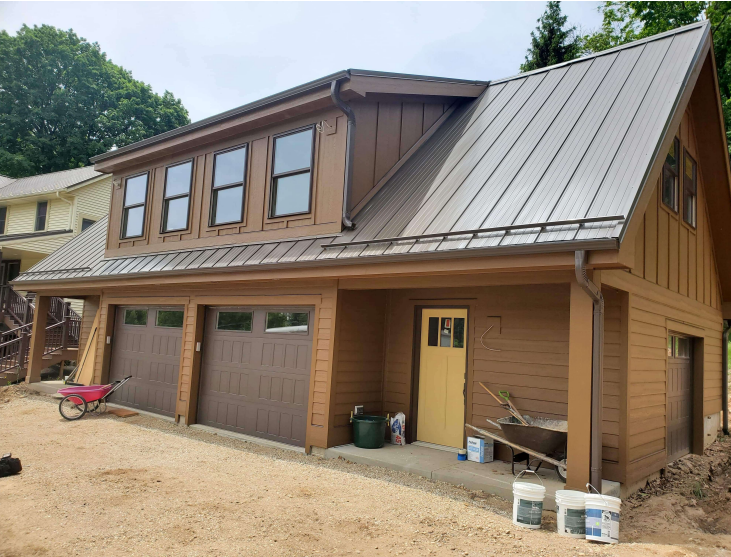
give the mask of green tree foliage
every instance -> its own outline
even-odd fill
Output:
[[[161,96],[153,92],[150,86],[132,78],[131,73],[107,59],[97,43],[89,43],[71,30],[65,31],[44,25],[40,27],[23,26],[14,37],[0,30],[0,174],[19,177],[80,167],[89,164],[89,158],[115,147],[120,147],[189,123],[188,113],[180,101],[167,91]]]
[[[581,40],[577,34],[575,27],[566,28],[567,16],[563,15],[561,9],[559,1],[549,1],[543,15],[537,20],[539,24],[531,34],[531,45],[527,52],[525,62],[520,67],[521,72],[530,71],[577,58],[582,52]]]
[[[607,1],[599,8],[604,18],[600,29],[583,37],[582,41],[586,52],[599,52],[632,41],[660,33],[698,21],[705,18],[712,23],[714,49],[728,140],[731,145],[731,16],[731,2],[685,2],[681,1],[665,2],[635,1],[621,2]]]

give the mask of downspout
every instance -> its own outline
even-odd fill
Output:
[[[73,201],[67,199],[61,196],[59,191],[56,191],[56,197],[61,200],[69,204],[69,223],[68,230],[74,230],[74,222],[75,218],[74,211],[74,205]]]
[[[586,271],[587,253],[583,250],[576,250],[575,255],[575,273],[577,281],[582,288],[593,300],[593,331],[592,364],[591,415],[590,470],[590,483],[601,492],[602,488],[602,417],[603,395],[603,355],[604,333],[604,299],[600,290],[588,277]]]
[[[345,179],[342,212],[342,223],[345,228],[351,230],[355,228],[350,216],[349,202],[352,187],[353,169],[353,157],[356,126],[355,114],[351,107],[343,101],[340,95],[340,86],[341,80],[334,80],[331,84],[331,97],[334,104],[346,115],[347,119],[346,149],[345,172]]]
[[[724,321],[724,325],[722,339],[722,393],[723,401],[722,405],[723,411],[723,435],[729,435],[729,404],[728,400],[729,396],[728,355],[728,350],[729,332],[731,329],[731,322],[727,321]]]

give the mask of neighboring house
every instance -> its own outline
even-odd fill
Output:
[[[688,451],[698,453],[717,436],[723,402],[722,334],[731,278],[727,225],[731,220],[731,179],[709,24],[702,22],[578,60],[492,82],[482,82],[349,70],[96,157],[95,170],[113,174],[114,187],[108,224],[106,218],[16,279],[17,286],[36,292],[43,309],[56,294],[86,300],[83,330],[96,384],[134,375],[117,399],[119,403],[197,423],[317,449],[351,442],[349,415],[355,404],[372,413],[406,412],[408,441],[463,448],[466,422],[482,426],[505,413],[478,383],[505,390],[524,413],[568,420],[568,486],[579,489],[602,478],[621,482],[626,493]],[[38,381],[45,330],[34,325],[28,381]],[[507,447],[499,446],[497,457],[509,458]]]
[[[111,176],[100,173],[89,167],[75,169],[17,179],[0,176],[0,286],[4,286],[21,272],[25,271],[107,214],[111,195]]]

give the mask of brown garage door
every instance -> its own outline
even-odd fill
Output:
[[[237,308],[211,308],[207,309],[199,402],[198,423],[304,447],[311,364],[313,312],[310,308]]]
[[[110,401],[134,408],[174,417],[182,339],[183,309],[179,307],[161,308],[134,306],[135,307],[117,307],[110,374],[112,381],[131,375],[132,379],[112,396]]]
[[[691,448],[692,428],[693,375],[690,344],[690,339],[671,335],[668,348],[668,374],[667,441],[667,461],[671,462],[689,453]]]

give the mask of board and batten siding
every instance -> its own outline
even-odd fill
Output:
[[[349,419],[355,405],[363,405],[366,414],[381,414],[383,407],[383,375],[386,311],[389,294],[387,290],[373,290],[355,291],[341,290],[338,294],[338,320],[335,331],[335,355],[333,367],[333,383],[328,444],[330,446],[352,442],[352,429]]]

